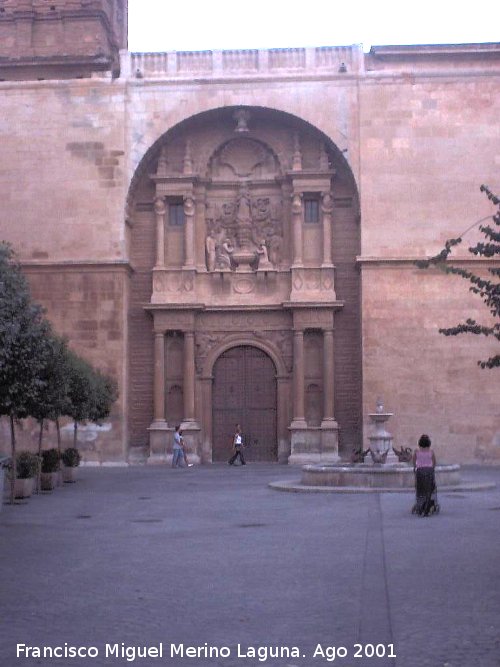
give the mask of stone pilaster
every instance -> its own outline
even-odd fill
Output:
[[[323,257],[322,268],[329,268],[333,266],[332,259],[332,225],[333,203],[333,199],[330,192],[323,192],[321,206],[322,213],[323,235]]]
[[[184,422],[195,422],[195,383],[194,332],[187,330],[184,334],[184,397]]]
[[[165,219],[166,209],[163,197],[156,197],[154,204],[154,208],[156,224],[156,263],[155,268],[161,269],[165,269]]]
[[[164,463],[167,459],[167,450],[171,432],[165,419],[165,331],[156,331],[154,343],[154,410],[154,418],[152,423],[148,430],[149,434],[150,453],[148,463]]]
[[[303,212],[302,195],[298,193],[292,194],[292,219],[293,241],[293,267],[303,267],[303,233],[302,229],[303,217]]]
[[[195,243],[194,236],[195,212],[196,208],[195,205],[195,198],[191,195],[187,195],[184,199],[185,231],[185,260],[184,269],[194,270]]]
[[[323,415],[323,420],[321,426],[321,437],[319,462],[334,462],[338,460],[338,425],[335,419],[334,394],[334,339],[333,330],[327,329],[323,331],[323,366],[324,370],[323,383],[324,406]]]
[[[294,392],[293,401],[293,417],[292,426],[302,427],[306,426],[305,417],[305,407],[304,376],[304,330],[294,330],[293,351],[294,357],[293,364],[293,388]]]
[[[183,437],[185,444],[189,462],[195,464],[201,463],[199,453],[200,427],[196,421],[195,416],[195,356],[194,331],[184,331],[184,338],[183,388],[184,404],[184,417],[181,427]]]

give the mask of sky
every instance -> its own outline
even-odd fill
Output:
[[[191,51],[217,49],[283,48],[292,47],[335,46],[362,44],[366,52],[373,45],[500,42],[500,0],[418,0],[418,2],[406,0],[129,0],[129,50],[137,52]]]

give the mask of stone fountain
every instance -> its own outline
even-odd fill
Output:
[[[272,482],[271,487],[279,490],[298,491],[381,492],[409,491],[414,488],[414,474],[411,462],[401,462],[395,454],[392,435],[386,430],[386,425],[393,413],[386,412],[382,400],[378,398],[375,412],[368,414],[374,430],[369,437],[370,447],[364,452],[361,447],[361,463],[343,462],[328,464],[312,464],[303,466],[300,482]],[[436,478],[437,486],[452,489],[464,488],[460,478],[460,466],[456,464],[436,465]]]
[[[389,465],[394,465],[398,463],[398,459],[393,450],[393,440],[392,435],[385,429],[385,424],[394,413],[385,412],[383,400],[380,397],[377,401],[375,412],[368,415],[374,427],[374,432],[369,438],[370,444],[369,455],[374,463],[379,463]]]

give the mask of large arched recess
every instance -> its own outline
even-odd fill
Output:
[[[344,302],[343,308],[335,313],[335,416],[339,425],[339,451],[345,456],[362,442],[362,371],[361,348],[361,284],[356,258],[360,253],[360,215],[358,191],[352,171],[339,146],[329,137],[306,121],[286,112],[260,107],[238,107],[217,108],[191,116],[169,129],[154,142],[144,155],[131,180],[127,201],[129,257],[133,270],[130,287],[128,371],[129,369],[129,392],[128,429],[130,446],[147,445],[148,429],[153,417],[153,347],[152,320],[143,307],[150,301],[152,290],[152,271],[155,261],[155,223],[153,207],[155,188],[150,176],[155,173],[161,150],[164,145],[182,145],[189,135],[208,128],[213,136],[213,145],[203,149],[191,143],[192,159],[200,164],[209,159],[217,145],[234,136],[235,124],[234,112],[243,108],[251,112],[250,135],[260,139],[264,127],[265,140],[275,152],[282,166],[289,170],[293,144],[284,150],[272,143],[273,128],[285,130],[292,139],[295,134],[311,137],[324,145],[331,165],[335,171],[333,186],[334,209],[333,216],[333,256],[337,299]]]

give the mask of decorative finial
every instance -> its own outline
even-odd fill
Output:
[[[166,147],[164,145],[161,150],[160,156],[158,160],[157,171],[157,176],[167,176],[168,172],[168,163]]]
[[[294,133],[294,150],[292,162],[292,171],[302,171],[302,156],[300,148],[300,142],[298,133]]]
[[[193,175],[193,165],[191,153],[191,145],[189,140],[186,140],[185,151],[183,163],[183,175]]]
[[[328,170],[330,166],[329,164],[329,160],[324,143],[321,143],[320,150],[320,158],[319,156],[320,168],[322,170]]]
[[[378,397],[376,403],[376,412],[377,414],[381,414],[384,413],[384,403],[382,398],[380,397]]]

